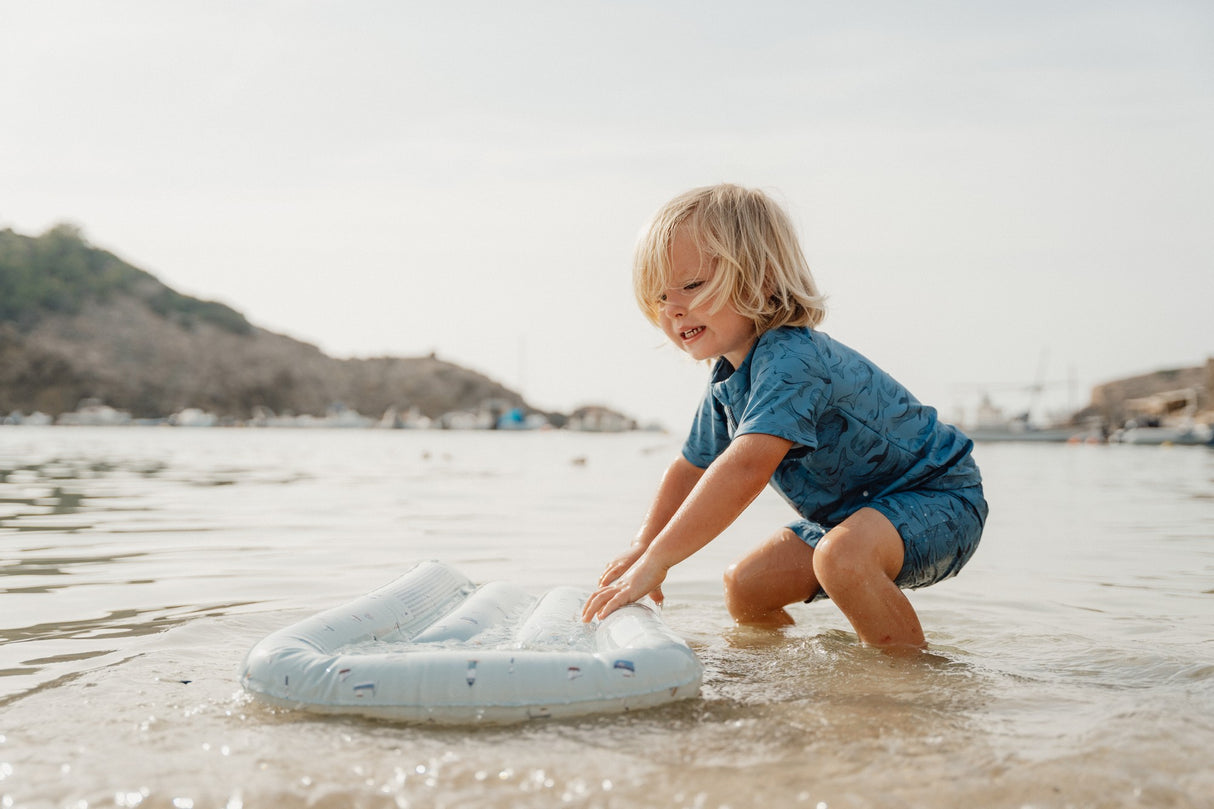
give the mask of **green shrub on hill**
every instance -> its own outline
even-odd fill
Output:
[[[160,316],[189,328],[199,322],[207,322],[234,334],[251,334],[252,328],[243,315],[220,303],[200,300],[175,292],[149,274],[126,263],[112,254],[89,245],[75,226],[60,223],[38,237],[23,236],[9,229],[0,230],[0,323],[13,323],[20,329],[26,329],[47,313],[76,314],[87,301],[107,301],[116,294],[134,295]]]

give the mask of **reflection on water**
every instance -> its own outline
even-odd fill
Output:
[[[830,603],[794,607],[798,625],[776,632],[732,627],[720,599],[724,566],[788,517],[779,498],[765,496],[720,539],[670,574],[665,618],[706,664],[701,698],[633,714],[505,727],[431,728],[272,709],[252,702],[240,691],[235,672],[246,649],[270,631],[385,584],[418,558],[442,558],[479,580],[508,579],[537,592],[562,584],[587,584],[628,539],[677,440],[642,435],[614,436],[0,428],[0,802],[6,806],[920,806],[1211,806],[1214,784],[1206,759],[1214,736],[1214,634],[1210,622],[1214,565],[1214,452],[1126,447],[984,447],[980,454],[993,516],[975,561],[956,580],[912,594],[932,646],[929,654],[898,659],[861,646]]]

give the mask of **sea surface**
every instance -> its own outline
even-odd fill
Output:
[[[1214,451],[1191,447],[980,445],[977,451],[992,509],[987,531],[973,562],[955,579],[911,594],[930,643],[929,653],[901,659],[862,646],[831,602],[795,606],[796,626],[779,632],[736,628],[722,605],[721,573],[730,562],[791,517],[787,505],[769,492],[706,550],[671,571],[664,620],[691,645],[706,667],[700,697],[646,711],[507,726],[433,727],[270,709],[242,692],[237,672],[246,650],[271,631],[384,585],[417,560],[439,558],[478,581],[507,580],[538,592],[561,584],[589,585],[631,538],[660,474],[680,448],[675,436],[336,430],[0,427],[0,807],[920,807],[1214,807]]]

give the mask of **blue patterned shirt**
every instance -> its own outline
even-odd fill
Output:
[[[829,526],[836,525],[852,513],[887,494],[912,490],[954,490],[980,484],[980,473],[971,455],[972,443],[959,429],[938,420],[935,409],[921,404],[904,387],[862,355],[815,329],[786,327],[762,333],[738,370],[722,357],[715,365],[711,382],[682,452],[695,467],[706,468],[723,452],[735,436],[754,433],[774,435],[794,443],[772,477],[771,483],[802,517]]]

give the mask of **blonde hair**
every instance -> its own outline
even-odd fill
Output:
[[[677,229],[684,225],[703,256],[716,270],[693,300],[693,307],[708,303],[713,313],[728,304],[755,324],[759,333],[783,326],[817,326],[825,316],[825,297],[820,293],[804,257],[791,222],[784,210],[764,192],[729,184],[722,184],[694,189],[675,197],[654,215],[636,246],[633,269],[633,290],[640,308],[649,321],[658,325],[661,303],[667,289],[684,279],[673,279],[671,251]]]

